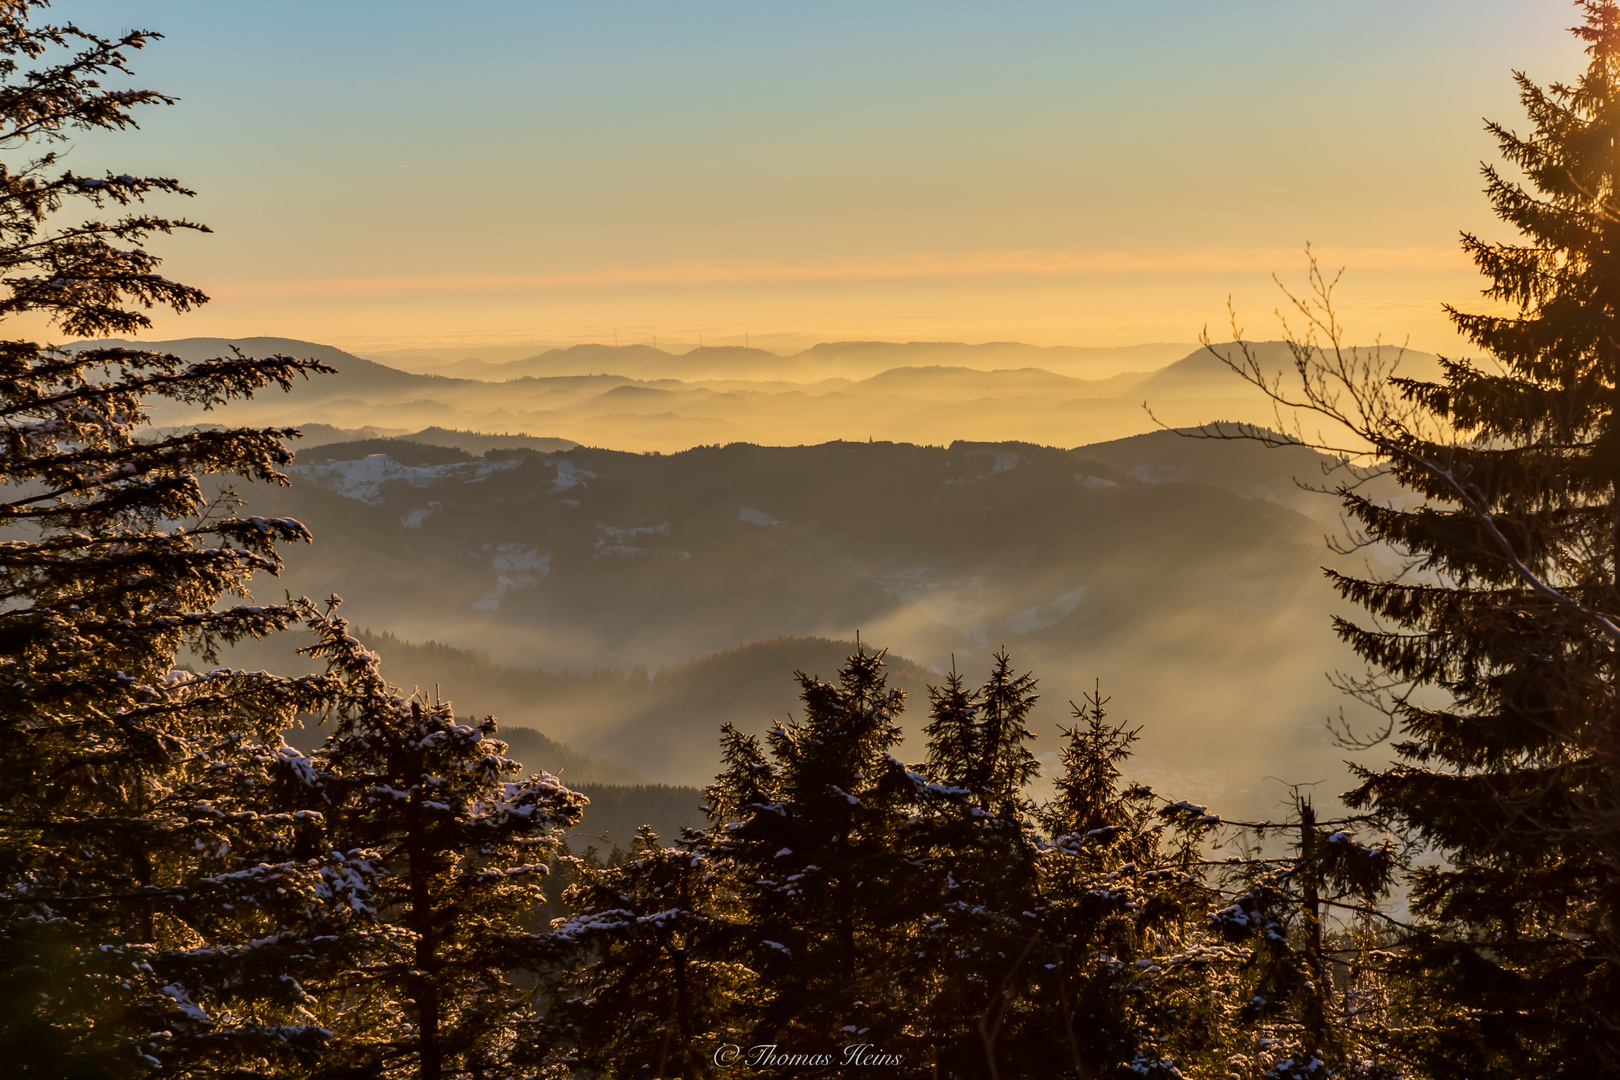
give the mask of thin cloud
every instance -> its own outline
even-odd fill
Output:
[[[922,254],[900,258],[799,263],[734,260],[689,260],[644,267],[618,267],[567,273],[492,275],[435,275],[222,282],[210,289],[218,296],[240,299],[349,296],[478,291],[519,291],[648,285],[684,285],[971,278],[1189,274],[1238,271],[1286,271],[1302,264],[1300,250],[1225,248],[1142,254],[1113,251],[998,251],[963,254]],[[1451,248],[1315,248],[1323,265],[1358,269],[1456,269],[1466,265],[1466,258]]]

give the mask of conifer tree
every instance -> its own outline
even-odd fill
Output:
[[[1037,892],[1037,839],[1026,787],[1040,766],[1026,744],[1033,736],[1025,720],[1038,699],[1032,674],[1016,676],[1005,650],[995,654],[991,675],[980,689],[969,691],[953,668],[943,685],[932,689],[926,781],[918,787],[928,811],[915,830],[913,842],[932,880],[934,896],[916,960],[907,965],[907,978],[930,982],[936,987],[926,1007],[926,1024],[934,1036],[932,1062],[942,1076],[989,1076],[1013,1067],[1028,1018],[1024,994],[1033,966],[1029,961],[1041,930]]]
[[[1181,845],[1165,849],[1159,799],[1144,785],[1125,783],[1121,771],[1139,732],[1109,722],[1100,690],[1075,709],[1076,724],[1067,728],[1054,797],[1041,814],[1050,841],[1039,860],[1042,936],[1027,993],[1033,1006],[1027,1037],[1020,1049],[1023,1076],[1180,1077],[1182,1068],[1199,1059],[1215,1036],[1208,972],[1227,957],[1202,931],[1208,901],[1197,843],[1206,815],[1175,823],[1186,830]]]
[[[568,971],[558,986],[553,1028],[568,1045],[567,1064],[614,1076],[705,1077],[720,1074],[726,1066],[715,1061],[716,1050],[735,1041],[748,1026],[746,1005],[757,992],[749,967],[734,959],[737,916],[729,877],[689,841],[666,849],[650,827],[643,826],[625,860],[607,867],[581,858],[569,858],[579,879],[566,894],[573,915],[556,922],[555,937],[564,948]]]
[[[924,730],[926,741],[926,774],[935,782],[962,788],[964,794],[972,794],[969,782],[980,756],[979,702],[975,693],[956,670],[953,656],[952,668],[941,687],[930,687],[930,719]]]
[[[319,641],[304,652],[325,660],[335,685],[326,708],[333,732],[314,757],[325,802],[326,844],[340,850],[373,852],[380,872],[371,903],[385,929],[367,955],[322,986],[323,1021],[338,1034],[322,1065],[327,1074],[439,1080],[444,1077],[503,1077],[516,1074],[521,1059],[538,1057],[539,999],[532,979],[553,960],[551,945],[525,923],[544,902],[543,882],[565,830],[579,822],[586,799],[545,772],[514,779],[521,766],[507,757],[493,717],[474,725],[459,722],[450,702],[403,694],[381,676],[379,659],[350,633],[346,622],[329,610],[308,620]]]
[[[970,778],[970,786],[978,795],[981,810],[1013,818],[1030,806],[1025,788],[1040,772],[1039,762],[1027,744],[1035,735],[1027,726],[1028,715],[1038,699],[1032,673],[1016,676],[1009,656],[1003,648],[994,655],[991,675],[977,696],[980,738],[976,765]]]
[[[862,648],[846,662],[836,684],[799,673],[805,719],[776,726],[767,736],[767,750],[751,737],[728,730],[727,767],[709,793],[715,821],[702,842],[705,854],[728,867],[742,912],[735,958],[757,974],[760,993],[753,1012],[754,1027],[740,1043],[824,1048],[833,1036],[851,1045],[870,1044],[917,1062],[924,1048],[912,1021],[926,999],[925,989],[897,977],[907,956],[914,953],[925,897],[918,868],[907,859],[910,821],[918,803],[915,776],[889,754],[901,735],[894,719],[904,706],[904,693],[886,688],[882,655]]]
[[[1448,307],[1457,328],[1494,362],[1445,361],[1438,383],[1391,377],[1384,357],[1346,348],[1331,306],[1331,285],[1313,269],[1314,296],[1294,301],[1310,328],[1292,342],[1301,386],[1290,393],[1241,348],[1232,365],[1279,400],[1341,422],[1380,458],[1384,469],[1422,501],[1414,509],[1383,505],[1357,489],[1368,473],[1354,468],[1341,493],[1365,540],[1411,555],[1413,573],[1388,581],[1332,573],[1334,586],[1373,616],[1372,626],[1339,621],[1339,632],[1376,672],[1359,690],[1388,707],[1399,761],[1393,767],[1364,769],[1349,804],[1377,811],[1441,857],[1412,871],[1410,904],[1425,926],[1402,943],[1410,973],[1424,981],[1428,1020],[1402,1034],[1401,1052],[1441,1078],[1606,1076],[1620,1067],[1620,846],[1620,736],[1613,690],[1620,633],[1620,410],[1620,342],[1612,332],[1620,301],[1620,8],[1612,0],[1580,2],[1588,65],[1576,82],[1543,86],[1516,74],[1530,130],[1487,125],[1522,181],[1485,167],[1486,193],[1497,216],[1521,234],[1509,243],[1464,234],[1463,246],[1489,280],[1485,295],[1506,309],[1479,315]]]
[[[279,730],[325,691],[322,682],[222,670],[195,676],[173,669],[183,645],[210,657],[216,644],[275,631],[299,618],[296,606],[219,606],[258,572],[278,569],[277,545],[309,539],[298,521],[236,516],[232,491],[205,499],[203,476],[283,482],[288,430],[149,432],[144,401],[154,397],[206,407],[326,369],[305,360],[233,356],[191,365],[173,356],[124,348],[65,349],[15,339],[0,344],[0,480],[10,494],[0,501],[0,791],[0,1035],[9,1075],[53,1077],[272,1071],[312,1059],[326,1037],[307,1012],[308,941],[337,938],[363,901],[366,862],[298,848],[313,818],[300,794],[303,763],[280,750]],[[52,148],[73,132],[130,128],[136,108],[171,101],[157,92],[103,86],[128,74],[128,58],[155,36],[135,30],[107,40],[69,24],[36,23],[40,0],[6,0],[0,11],[0,319],[33,312],[70,336],[134,333],[151,325],[146,308],[185,310],[207,299],[200,291],[164,278],[144,244],[151,236],[202,227],[140,210],[147,196],[190,194],[172,178],[75,174]]]

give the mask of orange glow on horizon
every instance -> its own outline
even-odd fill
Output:
[[[503,290],[563,289],[584,286],[736,284],[996,277],[1058,277],[1108,274],[1175,275],[1229,271],[1269,271],[1301,262],[1300,252],[1277,249],[1208,248],[1158,254],[1121,251],[991,251],[957,255],[933,253],[886,259],[849,259],[815,263],[733,260],[684,260],[658,265],[548,274],[433,275],[226,281],[210,290],[219,299],[303,298]],[[1410,248],[1322,249],[1316,252],[1324,267],[1351,263],[1359,270],[1453,270],[1466,266],[1467,259],[1456,249]]]

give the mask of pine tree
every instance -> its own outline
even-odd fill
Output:
[[[928,811],[914,829],[913,843],[933,885],[930,913],[916,956],[905,968],[907,978],[935,986],[923,1017],[933,1035],[932,1064],[943,1076],[991,1076],[1010,1068],[1027,1023],[1026,989],[1034,965],[1029,961],[1041,932],[1037,891],[1037,840],[1026,788],[1040,766],[1026,744],[1033,736],[1025,722],[1038,697],[1033,675],[1015,675],[1006,651],[996,653],[991,674],[983,687],[969,692],[953,668],[942,687],[932,688],[926,783],[919,788]]]
[[[556,939],[568,948],[569,972],[559,985],[553,1024],[572,1051],[564,1058],[571,1066],[619,1077],[704,1077],[722,1074],[726,1067],[715,1060],[716,1051],[735,1040],[748,1025],[745,1005],[757,993],[751,969],[734,958],[738,914],[729,877],[690,842],[666,849],[649,827],[641,828],[626,859],[606,866],[585,859],[570,858],[579,878],[566,895],[573,914],[556,922]]]
[[[1125,783],[1121,771],[1139,732],[1109,722],[1100,690],[1075,709],[1076,724],[1066,729],[1055,795],[1040,815],[1050,840],[1039,861],[1042,935],[1027,993],[1034,1007],[1027,1038],[1019,1050],[1024,1076],[1179,1077],[1183,1066],[1198,1059],[1213,1037],[1209,970],[1227,955],[1202,933],[1208,894],[1203,882],[1198,839],[1216,819],[1204,813],[1170,815],[1185,832],[1182,844],[1166,850],[1160,800],[1144,785]]]
[[[325,661],[335,683],[326,712],[333,732],[314,757],[325,802],[326,844],[345,851],[373,853],[381,874],[370,903],[387,930],[367,955],[321,987],[324,1023],[338,1034],[322,1065],[328,1075],[419,1078],[515,1076],[521,1059],[540,1056],[537,974],[553,963],[553,945],[526,924],[545,903],[543,881],[565,830],[578,823],[587,800],[544,772],[513,780],[521,766],[507,757],[493,717],[476,724],[460,723],[450,702],[403,694],[381,676],[379,659],[351,634],[345,621],[329,610],[307,624],[320,640],[304,652]]]
[[[1014,818],[1031,807],[1025,788],[1040,772],[1039,762],[1027,744],[1035,735],[1027,726],[1028,715],[1038,700],[1033,674],[1014,675],[1010,657],[1003,648],[994,655],[992,672],[978,695],[980,742],[977,765],[972,771],[969,784],[979,796],[981,810],[1000,813],[1003,817]]]
[[[1334,419],[1356,434],[1419,505],[1403,509],[1368,498],[1357,483],[1372,474],[1346,454],[1349,481],[1339,489],[1363,541],[1410,555],[1409,573],[1382,581],[1333,572],[1334,586],[1373,616],[1369,627],[1341,619],[1337,629],[1374,671],[1352,689],[1388,709],[1398,762],[1390,768],[1365,768],[1347,802],[1387,818],[1439,857],[1411,872],[1410,901],[1423,926],[1401,942],[1406,973],[1423,983],[1425,1020],[1400,1034],[1398,1051],[1437,1077],[1613,1076],[1620,1065],[1620,842],[1620,733],[1613,690],[1620,633],[1620,411],[1620,342],[1612,332],[1620,301],[1620,7],[1610,0],[1588,0],[1576,32],[1590,59],[1577,82],[1540,87],[1523,73],[1515,75],[1531,129],[1522,135],[1494,122],[1487,127],[1523,181],[1485,167],[1486,194],[1497,215],[1521,235],[1503,244],[1465,233],[1462,244],[1486,276],[1497,311],[1480,315],[1447,308],[1458,329],[1494,362],[1444,361],[1438,383],[1391,377],[1386,356],[1347,348],[1332,309],[1331,285],[1313,268],[1313,296],[1293,301],[1310,328],[1292,341],[1301,387],[1288,393],[1240,343],[1231,365],[1280,401]],[[1265,442],[1308,441],[1250,432]]]
[[[324,692],[321,682],[222,670],[196,675],[174,670],[182,646],[211,659],[216,644],[276,631],[300,617],[297,606],[218,606],[258,572],[278,569],[277,545],[309,539],[298,521],[236,517],[232,491],[205,499],[202,477],[284,482],[288,430],[148,432],[145,400],[155,397],[206,407],[324,369],[311,361],[233,356],[192,365],[151,351],[90,347],[72,351],[15,339],[0,344],[1,481],[12,494],[0,504],[0,793],[0,1035],[9,1075],[54,1077],[272,1070],[312,1059],[327,1034],[311,1021],[300,980],[313,938],[340,939],[365,883],[365,865],[299,847],[314,818],[298,793],[304,762],[280,749],[279,730]],[[0,164],[0,319],[31,312],[76,337],[141,331],[154,305],[184,312],[207,297],[161,276],[146,239],[199,225],[133,210],[149,196],[190,194],[171,178],[76,175],[52,149],[73,130],[123,130],[139,106],[170,102],[157,92],[104,87],[154,35],[134,31],[106,40],[72,25],[33,24],[39,0],[0,3],[0,146],[36,156]],[[61,220],[73,205],[86,208],[87,220]]]
[[[953,656],[952,668],[941,687],[930,687],[930,719],[924,730],[927,749],[925,768],[927,775],[937,783],[960,787],[965,794],[971,795],[970,780],[980,756],[981,734],[978,721],[979,705],[976,695],[956,670]]]
[[[912,1022],[926,999],[926,990],[899,977],[905,958],[913,954],[926,903],[923,875],[910,859],[910,821],[918,805],[918,777],[889,753],[901,736],[894,719],[904,706],[904,692],[886,688],[882,655],[862,648],[848,660],[836,684],[798,673],[805,719],[773,727],[763,748],[751,737],[728,730],[727,767],[709,793],[715,819],[700,849],[730,874],[741,911],[734,959],[757,974],[761,994],[753,1009],[753,1026],[738,1043],[824,1051],[833,1037],[845,1045],[868,1044],[916,1063],[925,1048]]]

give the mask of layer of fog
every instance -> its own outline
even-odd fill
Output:
[[[1060,350],[1026,346],[856,343],[820,346],[792,357],[739,348],[704,348],[678,356],[643,346],[581,346],[497,365],[478,360],[439,365],[457,377],[400,371],[315,344],[278,339],[188,339],[154,344],[192,360],[220,354],[236,344],[251,353],[280,352],[323,359],[340,373],[298,384],[290,395],[270,394],[215,410],[218,422],[320,424],[343,431],[371,427],[394,434],[430,427],[528,435],[630,451],[674,452],[694,446],[743,442],[777,445],[872,439],[940,445],[963,439],[1073,446],[1221,419],[1275,425],[1280,421],[1269,401],[1204,350],[1181,345],[1142,346],[1132,350]],[[1292,359],[1278,342],[1256,346],[1267,372],[1287,372]],[[1403,370],[1420,374],[1433,369],[1434,357],[1408,353]],[[190,421],[184,408],[162,407],[155,417],[162,424]]]
[[[291,489],[261,507],[306,519],[319,537],[314,551],[294,551],[279,587],[319,597],[337,590],[358,626],[479,652],[508,670],[580,673],[526,692],[432,665],[390,668],[400,682],[436,684],[462,708],[540,729],[586,754],[606,756],[650,781],[699,784],[715,771],[719,723],[729,720],[757,733],[798,713],[792,671],[811,662],[784,644],[769,667],[723,672],[713,657],[754,641],[856,637],[915,665],[905,758],[920,758],[927,689],[953,664],[971,681],[982,680],[998,646],[1042,679],[1038,751],[1051,763],[1069,706],[1100,683],[1118,720],[1144,728],[1133,775],[1234,813],[1265,812],[1283,783],[1324,781],[1324,797],[1347,787],[1343,754],[1322,725],[1346,703],[1327,681],[1328,671],[1357,668],[1328,625],[1339,605],[1319,568],[1337,560],[1321,542],[1334,503],[1287,484],[1290,469],[1309,476],[1316,458],[1290,462],[1249,445],[1185,440],[1166,433],[1066,452],[1011,445],[933,449],[847,443],[787,452],[744,447],[655,457],[582,450],[438,464],[409,459],[414,443],[347,444],[307,450]],[[838,661],[823,649],[808,672],[832,678]],[[1377,718],[1350,710],[1364,732]],[[583,675],[616,668],[605,684]],[[804,494],[823,481],[839,490]]]

